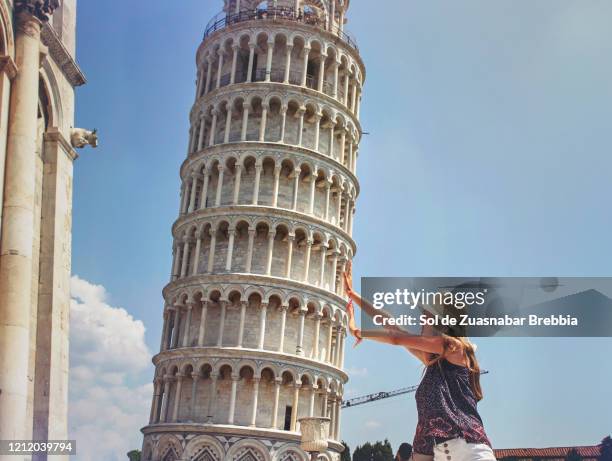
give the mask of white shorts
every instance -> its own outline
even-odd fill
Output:
[[[468,443],[462,438],[455,438],[434,446],[434,461],[495,461],[496,459],[493,450],[488,445],[480,443],[476,444],[472,443]]]

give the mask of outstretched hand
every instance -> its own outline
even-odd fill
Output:
[[[353,289],[352,274],[352,262],[348,261],[344,272],[343,273],[344,284],[344,288],[346,295],[350,298],[353,293],[354,293]]]
[[[361,330],[356,327],[355,316],[354,312],[353,301],[351,300],[348,304],[346,309],[349,316],[349,321],[348,325],[349,331],[356,339],[356,341],[353,347],[356,347],[362,342],[363,338],[361,334]]]
[[[343,274],[344,283],[344,287],[346,295],[350,298],[350,300],[346,308],[349,319],[348,328],[349,326],[349,331],[356,339],[354,346],[355,348],[363,339],[361,334],[361,330],[357,328],[355,318],[354,308],[352,296],[354,294],[352,280],[352,265],[351,261],[349,261]]]

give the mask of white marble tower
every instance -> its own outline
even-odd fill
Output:
[[[299,447],[299,418],[306,416],[330,416],[329,450],[321,459],[337,459],[340,451],[340,406],[347,377],[343,365],[347,320],[340,275],[356,250],[351,236],[354,210],[359,188],[355,172],[360,135],[359,110],[365,71],[355,42],[343,31],[349,0],[225,0],[224,11],[210,22],[197,53],[197,81],[187,156],[180,170],[182,184],[179,216],[172,228],[174,257],[170,283],[164,289],[164,326],[160,351],[155,357],[155,386],[149,425],[144,428],[143,460],[148,461],[256,461],[301,461],[309,458]]]

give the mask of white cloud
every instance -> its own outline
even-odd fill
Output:
[[[150,363],[151,354],[144,340],[145,327],[141,321],[134,319],[125,309],[107,305],[105,288],[73,276],[71,280],[71,295],[70,358],[71,362],[69,418],[70,437],[77,440],[77,461],[111,461],[127,459],[126,452],[141,447],[142,437],[139,429],[148,422],[152,391]]]
[[[368,373],[368,369],[364,367],[347,367],[345,370],[349,377],[366,376]]]
[[[365,427],[371,429],[373,429],[381,427],[381,423],[378,421],[374,420],[370,420],[365,422]]]

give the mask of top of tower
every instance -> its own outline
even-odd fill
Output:
[[[263,19],[272,17],[283,19],[293,19],[309,25],[318,27],[342,38],[353,48],[357,49],[356,41],[343,29],[346,22],[346,14],[351,0],[224,0],[224,8],[222,13],[211,20],[207,28],[205,36],[229,24],[254,19]]]

